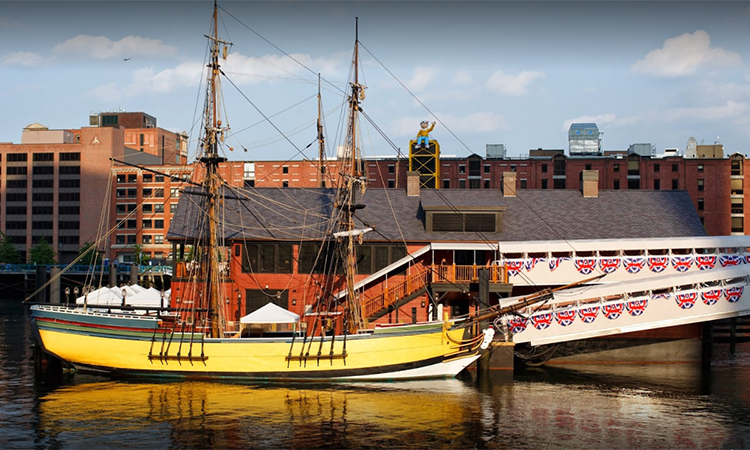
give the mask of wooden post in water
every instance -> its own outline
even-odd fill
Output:
[[[109,270],[109,286],[112,287],[116,287],[117,285],[117,268],[113,261],[110,261]]]
[[[52,266],[50,269],[50,279],[53,280],[50,285],[50,301],[54,303],[63,303],[61,295],[60,286],[60,279],[59,274],[61,270],[60,267]]]
[[[36,270],[35,289],[39,291],[36,296],[36,301],[39,303],[47,303],[46,290],[40,288],[46,283],[47,269],[45,265],[36,265]]]

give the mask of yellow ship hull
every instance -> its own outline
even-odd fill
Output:
[[[35,312],[39,341],[45,350],[82,371],[128,376],[204,379],[208,378],[254,380],[359,380],[453,377],[479,357],[478,349],[473,345],[461,345],[464,329],[451,330],[440,324],[430,326],[400,327],[381,334],[377,333],[319,338],[241,338],[205,339],[198,335],[166,333],[156,328],[152,330],[117,326],[117,321],[105,315],[98,315],[109,321],[92,324],[73,317]]]

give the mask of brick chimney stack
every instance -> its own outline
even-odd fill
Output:
[[[503,176],[502,191],[504,197],[516,197],[516,172],[503,172]]]
[[[598,197],[598,185],[599,179],[598,170],[583,170],[582,173],[582,187],[581,185],[582,193],[584,198],[594,198]]]
[[[407,174],[407,183],[406,189],[408,197],[420,196],[420,173],[417,171],[408,171]]]

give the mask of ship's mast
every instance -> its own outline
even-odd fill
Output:
[[[326,180],[325,151],[325,146],[322,121],[322,101],[320,85],[321,81],[320,73],[318,76],[318,92],[317,96],[318,100],[318,113],[317,124],[319,151],[318,160],[319,166],[318,174],[320,178],[319,187],[325,187]]]
[[[223,137],[225,130],[219,117],[219,79],[220,67],[219,62],[220,44],[228,44],[218,38],[218,7],[215,1],[213,20],[213,36],[207,36],[211,44],[210,60],[208,64],[209,72],[207,79],[208,86],[205,115],[205,133],[203,141],[203,155],[201,159],[206,171],[203,186],[207,201],[206,212],[208,219],[208,238],[205,251],[207,259],[206,264],[203,269],[207,287],[208,302],[211,337],[220,337],[222,325],[219,315],[221,303],[219,256],[218,220],[219,216],[219,191],[221,183],[219,172],[219,164],[226,159],[219,156],[218,146]]]
[[[352,332],[366,327],[358,295],[354,287],[354,281],[356,273],[355,229],[354,216],[355,211],[363,206],[356,204],[356,192],[362,186],[364,182],[360,168],[360,158],[358,146],[358,133],[357,128],[360,101],[363,97],[363,86],[359,84],[358,75],[358,18],[356,18],[354,55],[353,60],[353,81],[351,85],[351,95],[349,101],[350,110],[349,115],[347,163],[348,173],[344,174],[345,182],[339,202],[341,206],[343,214],[341,225],[342,234],[346,240],[345,255],[345,266],[347,297],[347,304],[346,313],[348,330]]]

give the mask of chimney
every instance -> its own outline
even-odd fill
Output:
[[[407,171],[407,182],[406,191],[408,197],[420,196],[420,173],[417,171]]]
[[[516,172],[503,172],[503,176],[502,191],[504,197],[516,197]]]
[[[598,174],[598,170],[583,170],[582,173],[582,193],[584,198],[594,198],[598,197],[598,183],[599,179]]]

